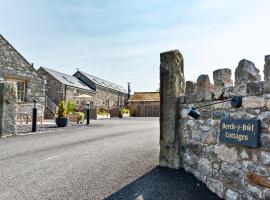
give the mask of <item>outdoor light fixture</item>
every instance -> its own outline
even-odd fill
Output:
[[[91,124],[90,123],[90,102],[88,102],[86,103],[87,107],[87,125]]]
[[[229,99],[217,102],[204,105],[195,107],[191,107],[188,111],[187,115],[191,116],[192,118],[197,119],[200,117],[200,112],[196,110],[196,109],[209,106],[216,104],[218,104],[226,102],[231,101],[231,105],[233,108],[237,108],[241,107],[242,103],[242,96],[234,96],[230,99]]]
[[[37,122],[37,102],[34,98],[33,100],[33,103],[34,107],[33,105],[32,118],[32,132],[36,132]]]

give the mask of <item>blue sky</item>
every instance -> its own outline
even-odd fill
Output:
[[[266,0],[181,0],[136,0],[132,1],[118,0],[14,0],[6,1],[0,0],[1,5],[0,20],[1,33],[37,68],[43,66],[67,73],[73,74],[77,67],[86,72],[125,86],[128,81],[132,83],[132,91],[152,91],[159,88],[159,53],[178,48],[184,57],[186,80],[196,80],[200,74],[210,74],[211,79],[213,70],[227,67],[234,70],[240,60],[244,58],[252,60],[262,73],[265,55],[270,53],[269,37],[270,33],[269,21],[270,17],[270,1]]]

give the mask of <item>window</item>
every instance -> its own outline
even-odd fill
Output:
[[[17,100],[19,101],[23,101],[21,102],[25,101],[25,82],[23,81],[17,81]]]
[[[25,101],[26,89],[26,82],[21,80],[9,79],[6,80],[10,81],[15,82],[17,86],[17,101],[19,102],[23,102]]]
[[[106,106],[109,107],[110,103],[109,105],[109,100],[106,100]]]

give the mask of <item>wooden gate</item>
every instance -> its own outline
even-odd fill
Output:
[[[156,105],[138,105],[136,111],[135,116],[138,117],[159,117],[160,115],[160,106]]]

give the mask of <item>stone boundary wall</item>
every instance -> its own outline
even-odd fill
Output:
[[[180,96],[179,101],[180,110],[178,131],[180,138],[179,146],[180,151],[181,165],[185,170],[192,173],[201,181],[205,183],[214,192],[220,197],[227,199],[270,199],[270,96],[270,56],[265,56],[264,75],[264,81],[262,81],[258,70],[252,62],[244,59],[240,61],[235,71],[235,76],[234,85],[231,79],[231,69],[218,69],[213,72],[213,76],[214,84],[211,83],[208,75],[200,75],[196,82],[186,81],[185,96]],[[247,119],[259,118],[262,123],[262,130],[260,140],[260,145],[257,149],[238,145],[219,142],[220,118]],[[198,109],[201,114],[200,118],[196,120],[187,115],[187,109],[192,106],[197,106],[219,101],[218,100],[228,99],[234,95],[238,95],[243,96],[242,107],[238,108],[232,108],[229,102],[214,105]]]

